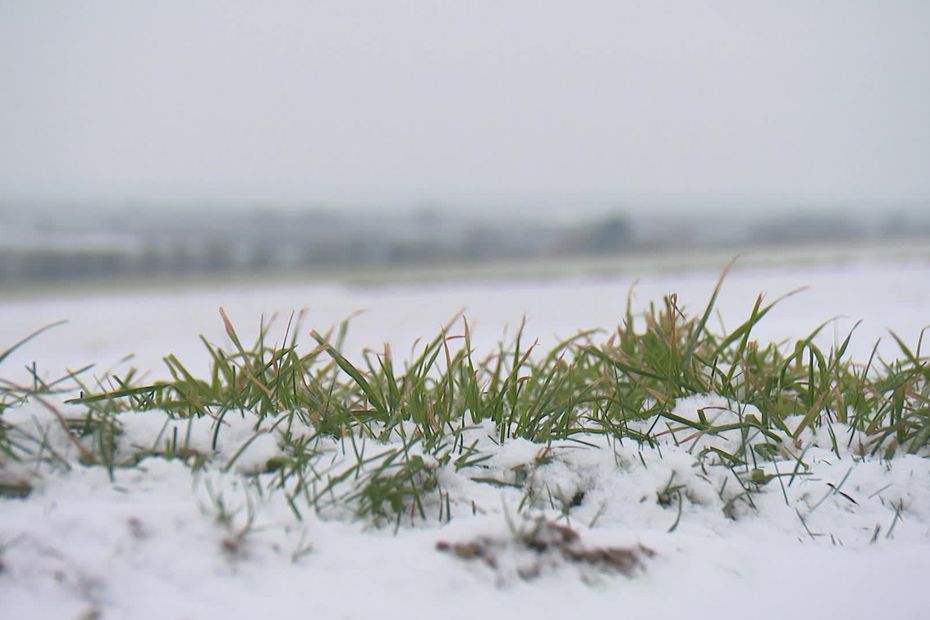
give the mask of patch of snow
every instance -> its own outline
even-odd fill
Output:
[[[35,486],[27,499],[0,498],[0,616],[12,618],[213,618],[495,618],[623,615],[638,618],[715,618],[737,614],[782,620],[786,617],[925,618],[924,576],[930,572],[930,462],[925,455],[863,456],[859,438],[842,425],[773,438],[727,430],[703,434],[673,423],[663,428],[657,446],[580,436],[594,448],[563,441],[544,446],[517,439],[498,446],[494,426],[483,423],[465,434],[492,458],[474,467],[440,469],[436,476],[449,499],[452,520],[440,523],[438,502],[427,506],[429,522],[377,529],[340,511],[316,512],[302,499],[299,520],[271,473],[258,474],[280,450],[273,418],[256,427],[253,419],[227,412],[213,446],[214,419],[176,421],[157,411],[124,415],[118,455],[181,444],[203,456],[201,468],[154,456],[126,469],[80,466],[75,447],[57,432],[48,412],[35,404],[5,412],[5,420],[48,428],[48,443],[71,467],[22,465],[6,469]],[[69,317],[75,321],[16,353],[4,363],[4,373],[38,359],[49,376],[90,361],[115,362],[131,350],[139,351],[138,366],[155,369],[160,356],[172,350],[183,359],[199,356],[198,332],[219,343],[224,338],[215,308],[225,304],[246,333],[260,312],[310,304],[314,326],[334,323],[361,306],[375,309],[357,321],[347,349],[388,339],[399,347],[433,331],[463,304],[482,324],[474,346],[487,349],[501,336],[498,327],[527,313],[533,322],[527,332],[564,336],[592,324],[612,325],[623,313],[629,280],[516,284],[506,291],[479,284],[414,288],[279,287],[252,292],[218,289],[196,294],[0,302],[4,340],[15,339],[52,320]],[[760,289],[778,293],[812,283],[812,296],[794,296],[765,320],[759,338],[797,336],[838,311],[868,319],[855,341],[860,359],[885,327],[916,337],[930,303],[930,266],[912,265],[733,273],[720,301],[724,320],[739,320]],[[573,528],[587,548],[637,548],[640,544],[656,552],[629,576],[582,569],[557,557],[531,580],[519,576],[528,555],[508,542],[540,518]],[[752,408],[706,394],[677,402],[676,416],[718,427],[759,413]],[[638,288],[638,299],[650,299],[674,289],[696,309],[712,289],[715,273],[653,277]],[[466,561],[435,546],[486,539],[501,542],[509,578],[485,563]],[[730,452],[777,443],[776,458],[736,472],[719,464],[713,449]],[[351,464],[335,440],[326,445],[326,468],[335,474]],[[397,446],[370,444],[371,453]],[[790,432],[796,430],[800,417],[787,420]]]

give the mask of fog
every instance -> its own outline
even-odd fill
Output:
[[[126,204],[181,207],[321,204],[374,209],[423,204],[451,205],[458,209],[538,208],[589,211],[620,205],[629,212],[697,206],[763,211],[782,204],[805,207],[920,208],[930,197],[930,2],[502,2],[498,1],[318,2],[47,2],[0,1],[0,201],[7,206]]]

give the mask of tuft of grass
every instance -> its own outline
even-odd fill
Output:
[[[75,375],[69,378],[82,394],[66,402],[83,412],[65,422],[84,463],[114,467],[132,466],[145,457],[181,458],[199,468],[213,455],[192,450],[176,434],[156,439],[151,450],[118,459],[122,415],[128,412],[163,411],[173,420],[211,419],[214,452],[227,415],[245,416],[253,422],[254,437],[275,430],[281,452],[257,472],[286,493],[297,519],[307,507],[319,511],[348,506],[357,516],[382,524],[451,517],[450,499],[442,484],[443,469],[474,469],[473,481],[524,487],[528,506],[533,503],[532,475],[501,481],[485,475],[481,463],[488,458],[469,437],[476,428],[490,428],[497,443],[519,438],[540,444],[542,455],[552,442],[586,443],[585,436],[602,435],[618,442],[658,445],[663,434],[699,452],[702,458],[733,470],[736,489],[725,491],[728,504],[751,500],[751,494],[769,480],[759,464],[785,458],[801,463],[797,443],[808,430],[827,429],[835,448],[865,436],[860,450],[865,454],[926,453],[930,439],[930,367],[922,350],[923,332],[914,349],[893,333],[901,355],[887,362],[875,350],[864,365],[846,357],[854,328],[840,344],[825,350],[816,344],[818,334],[829,322],[794,342],[761,343],[752,337],[755,328],[786,295],[768,303],[760,294],[747,318],[731,330],[709,324],[726,270],[704,308],[690,315],[673,294],[635,315],[630,303],[616,330],[585,330],[545,351],[528,338],[522,324],[512,339],[486,354],[475,352],[467,319],[457,315],[430,340],[418,343],[407,361],[398,361],[389,346],[351,356],[342,349],[349,320],[325,333],[310,332],[315,344],[309,351],[299,351],[300,317],[291,316],[279,341],[269,338],[270,323],[262,322],[255,342],[244,344],[227,313],[219,311],[232,347],[226,348],[201,339],[211,361],[207,376],[198,377],[173,353],[164,358],[170,379],[146,384],[136,369],[89,385]],[[677,400],[698,394],[716,394],[727,400],[735,417],[719,424],[714,411],[701,410],[695,420],[675,413]],[[0,412],[63,386],[38,382],[32,391],[6,386],[0,392]],[[0,419],[0,454],[20,454],[16,431]],[[702,447],[701,438],[724,434],[740,437],[736,448]],[[681,507],[681,491],[671,482],[660,500]],[[250,439],[222,468],[228,470],[251,443]],[[837,422],[850,429],[849,438],[832,432]],[[40,329],[0,356],[2,360]]]
[[[49,444],[45,435],[28,430],[22,426],[9,423],[3,416],[9,410],[23,405],[32,400],[52,412],[70,440],[81,450],[83,457],[91,456],[90,452],[83,448],[68,428],[68,422],[55,405],[50,402],[50,398],[73,392],[70,382],[92,367],[88,366],[53,381],[44,380],[34,362],[25,369],[30,374],[31,384],[22,385],[0,377],[0,478],[4,473],[4,461],[17,462],[29,457],[42,461],[68,466],[67,461],[59,456]],[[4,363],[13,353],[44,333],[65,323],[60,321],[39,328],[0,352],[0,366]],[[0,495],[24,496],[31,492],[31,486],[23,481],[0,481]]]

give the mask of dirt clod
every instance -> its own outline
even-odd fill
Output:
[[[644,560],[655,556],[655,551],[641,544],[630,547],[609,546],[597,547],[587,547],[583,545],[579,534],[573,528],[540,518],[531,523],[529,527],[515,533],[513,539],[499,539],[488,537],[480,537],[464,542],[437,541],[436,549],[465,561],[479,560],[492,569],[499,569],[502,565],[515,563],[514,571],[522,580],[531,580],[541,575],[545,568],[561,563],[567,563],[596,569],[601,572],[611,572],[631,576],[638,570],[645,569]]]

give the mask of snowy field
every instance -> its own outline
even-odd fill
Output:
[[[860,457],[853,446],[835,455],[823,433],[805,432],[797,441],[806,451],[807,472],[761,488],[753,508],[726,506],[719,492],[727,474],[702,469],[691,448],[669,436],[659,450],[591,438],[596,448],[557,443],[534,475],[543,495],[528,518],[518,512],[523,490],[477,483],[462,473],[444,472],[443,484],[451,495],[452,521],[378,529],[337,516],[324,518],[305,511],[300,522],[280,494],[265,493],[242,477],[249,467],[274,454],[272,434],[251,447],[229,472],[214,466],[194,475],[185,465],[150,458],[135,469],[117,470],[113,483],[102,466],[45,474],[27,499],[0,499],[0,618],[552,618],[567,617],[692,618],[928,618],[930,607],[922,585],[930,571],[930,461],[924,456]],[[131,364],[163,378],[162,356],[172,352],[201,373],[209,361],[197,336],[219,343],[228,342],[217,309],[223,306],[246,341],[257,332],[261,317],[277,313],[280,329],[292,311],[306,309],[302,342],[309,347],[309,328],[323,330],[357,311],[344,349],[350,354],[389,341],[399,356],[419,338],[431,338],[458,310],[465,309],[478,349],[489,349],[527,317],[526,333],[547,346],[584,328],[617,326],[632,286],[634,312],[674,291],[692,313],[702,310],[719,274],[716,270],[642,275],[638,280],[608,277],[485,283],[352,286],[333,284],[229,285],[148,292],[0,299],[0,350],[44,324],[69,320],[10,356],[0,368],[5,378],[23,380],[22,368],[34,361],[49,378],[94,362],[102,371],[134,353]],[[762,341],[803,338],[828,318],[839,317],[819,337],[827,347],[862,319],[850,346],[851,357],[865,362],[878,338],[882,355],[896,355],[889,328],[913,346],[930,319],[930,261],[736,269],[726,280],[718,305],[724,324],[743,322],[760,292],[771,299],[800,287],[809,287],[779,304],[753,334]],[[481,428],[473,436],[493,454],[487,471],[500,476],[538,458],[543,447],[520,440],[496,447]],[[580,539],[535,550],[514,542],[528,534],[557,537],[563,532],[545,522],[570,526]],[[147,437],[165,421],[137,415],[126,429],[127,439]],[[215,462],[224,463],[249,434],[234,426],[225,435]],[[596,548],[623,550],[626,567],[578,559]],[[675,412],[686,418],[707,405],[726,405],[710,395],[680,400]],[[11,413],[21,419],[45,414],[31,404]]]

